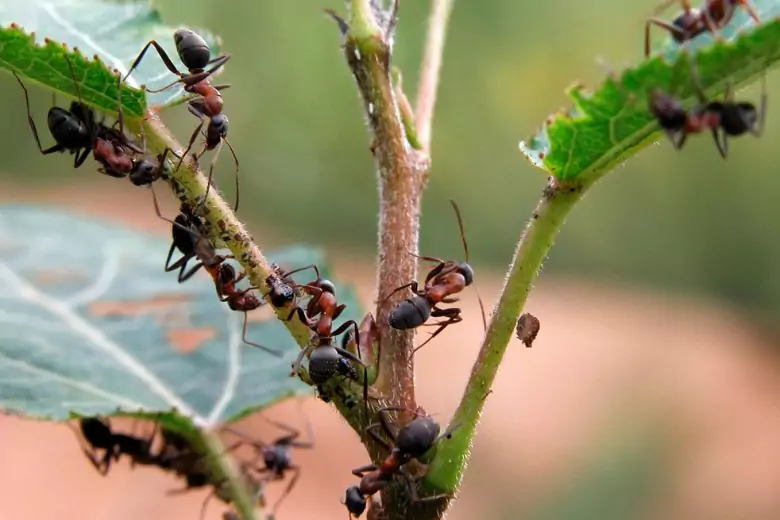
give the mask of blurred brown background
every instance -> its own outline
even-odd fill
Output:
[[[769,120],[764,138],[733,141],[729,161],[721,161],[707,135],[690,141],[682,154],[662,142],[620,168],[575,209],[526,308],[542,319],[542,330],[532,350],[514,340],[487,404],[462,493],[448,518],[547,520],[777,520],[780,516],[780,371],[775,325],[780,307],[780,226],[776,201],[779,119],[771,97]],[[630,2],[557,0],[552,2],[457,2],[446,53],[433,142],[434,168],[424,206],[422,245],[425,254],[457,258],[462,254],[447,199],[453,196],[461,205],[481,293],[491,308],[516,240],[544,184],[544,175],[526,163],[516,148],[551,111],[568,104],[561,91],[576,79],[594,86],[604,74],[594,62],[598,54],[615,66],[641,57],[643,21],[655,0]],[[331,22],[321,15],[322,0],[214,3],[159,1],[168,23],[204,26],[223,36],[224,50],[234,55],[222,79],[235,85],[224,94],[233,143],[242,162],[242,217],[265,248],[305,240],[325,246],[342,280],[358,283],[367,307],[373,299],[376,194],[370,156],[354,86],[338,49],[339,38]],[[153,471],[120,465],[104,479],[83,459],[71,432],[64,427],[0,417],[0,519],[195,519],[205,493],[166,497],[165,492],[181,485]],[[65,157],[39,157],[25,126],[21,94],[11,75],[1,74],[0,90],[10,102],[2,103],[2,199],[61,205],[167,235],[168,226],[154,218],[148,194],[86,168],[74,172]],[[355,436],[327,405],[310,398],[304,406],[317,431],[317,449],[295,454],[304,469],[300,483],[279,514],[281,519],[346,519],[342,492],[356,481],[349,470],[368,462]],[[465,321],[422,350],[416,362],[419,402],[445,422],[456,405],[483,332],[473,291],[464,294]],[[429,3],[404,1],[394,57],[412,96]],[[165,116],[180,136],[189,136],[193,120],[181,106]],[[253,417],[243,427],[270,441],[278,433]],[[272,417],[296,423],[295,407],[288,403],[267,412]],[[232,162],[223,156],[217,178],[230,190]],[[42,122],[50,96],[34,89],[37,118]],[[218,518],[222,508],[212,504],[207,518]],[[747,89],[739,97],[756,99],[756,89]],[[284,485],[269,488],[271,501]],[[770,96],[778,78],[769,76]]]

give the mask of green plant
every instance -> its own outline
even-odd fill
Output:
[[[459,426],[441,443],[420,484],[425,494],[455,494],[459,487],[482,407],[533,283],[566,217],[588,190],[609,171],[658,137],[658,129],[643,100],[649,88],[672,90],[689,106],[694,100],[688,59],[695,59],[704,91],[714,96],[728,84],[741,85],[753,80],[780,59],[780,22],[769,21],[758,27],[745,29],[736,23],[722,33],[731,40],[700,48],[691,58],[669,45],[667,56],[653,58],[607,80],[593,95],[576,86],[570,92],[577,109],[552,117],[541,132],[520,145],[530,160],[550,173],[543,195],[520,240],[498,303],[452,424]],[[286,375],[286,367],[257,351],[241,354],[239,341],[230,342],[224,371],[253,366],[263,371],[262,383],[242,387],[237,376],[202,402],[187,393],[185,375],[209,370],[205,359],[166,351],[170,373],[153,374],[151,359],[160,355],[159,346],[133,337],[126,352],[112,338],[111,322],[79,307],[83,294],[97,290],[90,284],[66,301],[50,297],[28,282],[37,267],[26,257],[0,264],[0,277],[20,300],[35,307],[43,317],[53,315],[76,331],[67,343],[69,355],[55,358],[55,370],[33,374],[44,382],[48,377],[59,388],[91,396],[69,399],[54,398],[45,386],[0,379],[0,407],[29,416],[63,421],[72,415],[125,414],[153,419],[184,434],[211,454],[217,473],[228,477],[234,502],[245,520],[258,515],[229,457],[219,455],[223,449],[214,433],[218,426],[306,388]],[[361,96],[377,168],[380,199],[377,294],[383,295],[417,277],[417,261],[409,252],[417,252],[421,198],[429,176],[431,128],[448,17],[453,7],[453,0],[433,0],[416,108],[412,109],[392,62],[394,12],[368,0],[349,0],[346,17],[329,11],[341,34],[344,57]],[[69,35],[55,24],[40,31],[53,40],[41,47],[20,28],[8,26],[0,32],[0,66],[73,98],[79,93],[87,104],[109,115],[116,114],[116,78],[103,62],[128,67],[108,55],[96,62],[53,41],[68,42]],[[382,458],[382,448],[365,432],[381,402],[406,408],[405,421],[416,407],[413,374],[413,333],[392,330],[387,324],[389,312],[405,297],[399,293],[376,305],[380,349],[367,416],[349,402],[362,400],[360,385],[341,381],[332,402],[362,439],[373,461]],[[98,269],[118,270],[116,256],[127,256],[140,266],[148,266],[157,289],[169,281],[158,265],[164,243],[82,219],[72,219],[69,228],[82,227],[81,243],[62,243],[67,262],[93,276]],[[224,243],[245,270],[252,285],[267,290],[270,262],[216,191],[210,190],[202,211],[213,243]],[[120,97],[127,125],[133,134],[144,134],[150,154],[182,149],[158,117],[159,110],[183,102],[183,96],[147,95],[133,83],[122,85]],[[105,48],[117,55],[132,56],[150,36],[169,43],[172,30],[161,25],[156,13],[138,1],[131,15],[108,2],[83,0],[91,10],[108,18],[127,16],[127,32],[113,32]],[[310,330],[297,320],[285,320],[290,309],[276,309],[281,321],[253,323],[248,330],[269,344],[293,353],[310,342]],[[386,490],[382,504],[388,518],[441,518],[449,505],[449,499],[413,504],[401,486]],[[182,201],[196,207],[206,194],[206,181],[196,164],[188,158],[180,169],[171,171],[166,181]],[[66,217],[19,208],[3,212],[14,233],[8,240],[12,245]],[[198,326],[207,324],[230,335],[209,284],[192,281],[181,288],[199,307]],[[16,368],[39,365],[42,352],[21,341],[6,341],[0,351],[19,361]],[[273,260],[295,265],[323,262],[311,249],[301,248],[269,255]],[[80,349],[87,355],[91,347],[102,354],[104,362],[84,373],[67,358]],[[339,290],[339,301],[348,304],[348,318],[359,319],[361,312],[353,295]],[[77,251],[107,250],[103,264],[89,264]],[[34,8],[3,15],[23,27],[30,13],[45,6],[33,3]],[[776,1],[755,2],[764,21],[777,14]],[[135,78],[155,78],[163,69],[142,69]],[[78,91],[63,56],[67,53],[76,71]],[[220,352],[220,341],[214,341],[208,352]],[[152,299],[157,293],[124,295]],[[171,343],[158,331],[160,344]],[[121,272],[132,281],[135,271]]]

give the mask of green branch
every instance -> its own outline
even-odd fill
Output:
[[[451,425],[458,425],[451,438],[442,442],[425,478],[426,487],[438,493],[455,493],[460,485],[470,447],[484,404],[485,399],[490,390],[503,357],[534,281],[566,218],[577,202],[581,199],[589,185],[561,186],[551,176],[542,199],[537,206],[518,244],[499,301],[460,403],[451,421]]]

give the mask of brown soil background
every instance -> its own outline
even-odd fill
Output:
[[[526,308],[542,320],[542,330],[532,350],[513,340],[485,409],[462,493],[448,519],[489,518],[493,506],[511,499],[521,506],[552,492],[572,478],[572,472],[586,460],[591,446],[608,432],[650,416],[667,418],[674,443],[674,469],[646,519],[780,519],[780,368],[766,341],[729,310],[705,303],[544,276]],[[197,519],[205,493],[195,492],[168,498],[164,492],[181,484],[151,469],[131,469],[121,462],[107,478],[100,477],[83,458],[70,431],[64,426],[0,416],[0,519],[78,518],[82,520]],[[356,481],[349,470],[367,462],[358,440],[330,406],[310,397],[303,406],[316,428],[317,449],[297,452],[297,462],[304,468],[299,484],[280,512],[280,519],[344,519],[348,516],[339,501],[347,487]],[[456,405],[482,335],[476,300],[470,293],[462,301],[466,319],[421,351],[416,364],[418,401],[445,421]],[[154,217],[148,194],[100,179],[88,194],[81,187],[44,194],[7,186],[2,190],[8,200],[58,204],[167,235],[169,226]],[[341,279],[357,283],[367,306],[373,299],[373,260],[359,261],[332,257]],[[500,275],[479,275],[479,285],[489,309],[501,284]],[[278,433],[254,416],[243,422],[241,428],[268,440]],[[286,403],[267,411],[270,417],[295,423],[298,419],[294,405]],[[213,502],[206,518],[219,519],[223,508]],[[271,501],[284,486],[276,483],[267,491]],[[262,240],[265,235],[253,226],[253,234]]]

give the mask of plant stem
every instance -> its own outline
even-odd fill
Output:
[[[263,512],[258,510],[257,503],[253,498],[246,485],[231,456],[225,453],[225,447],[217,435],[211,431],[199,430],[201,437],[200,441],[205,455],[205,460],[209,461],[214,475],[225,480],[232,503],[240,516],[241,520],[259,520]]]
[[[383,299],[396,288],[415,278],[417,267],[416,258],[409,254],[418,252],[418,234],[420,203],[423,189],[422,174],[428,167],[427,157],[412,149],[408,143],[389,71],[390,48],[366,0],[352,0],[350,23],[344,46],[344,54],[357,83],[372,134],[372,148],[377,164],[380,205],[377,290],[380,301],[377,308],[376,318],[379,329],[381,349],[379,364],[380,370],[374,388],[387,398],[392,405],[415,409],[413,366],[413,336],[411,332],[391,329],[388,324],[389,312],[406,296],[398,292],[388,299]]]
[[[416,113],[417,123],[417,134],[423,149],[426,153],[430,152],[432,121],[435,107],[439,78],[448,23],[454,4],[454,0],[432,0],[430,16],[429,17],[427,38],[421,70],[421,75],[418,88]]]
[[[214,186],[208,192],[208,198],[203,207],[202,215],[213,243],[224,243],[244,269],[251,284],[265,293],[271,291],[265,280],[273,272],[262,252]],[[187,157],[179,170],[172,170],[168,181],[179,199],[194,208],[198,206],[206,194],[207,179],[200,171],[192,158]],[[146,135],[147,146],[153,153],[160,154],[166,147],[180,154],[184,149],[171,135],[155,113],[150,111],[141,126],[138,121],[129,121],[128,124],[133,132],[142,132]],[[311,331],[299,320],[286,320],[289,308],[274,309],[277,315],[287,327],[300,346],[306,345],[310,341]]]
[[[533,283],[568,214],[582,197],[588,186],[559,186],[551,176],[542,199],[538,204],[519,241],[498,303],[462,398],[450,424],[457,426],[450,439],[442,442],[425,478],[425,485],[438,492],[454,493],[459,486],[485,399],[492,386],[495,377]]]

